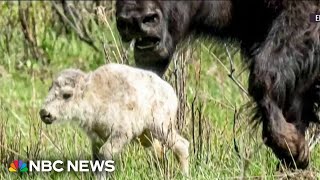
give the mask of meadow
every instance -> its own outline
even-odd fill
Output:
[[[51,2],[10,2],[0,1],[0,179],[94,179],[93,173],[58,173],[52,172],[36,173],[10,173],[8,169],[9,165],[14,159],[31,160],[66,160],[91,159],[91,148],[89,138],[73,123],[46,125],[40,120],[38,112],[51,84],[53,77],[63,69],[72,67],[90,71],[106,63],[112,62],[123,63],[134,65],[132,51],[130,46],[122,43],[115,26],[114,9],[112,2],[107,1],[100,4],[92,2],[70,2],[68,8],[63,8],[62,4]],[[249,123],[252,115],[250,108],[251,101],[246,92],[248,73],[237,46],[225,45],[209,38],[186,41],[175,56],[164,78],[171,83],[176,90],[180,100],[180,107],[178,115],[178,126],[181,132],[190,142],[190,177],[185,177],[180,173],[178,163],[169,150],[166,154],[164,160],[160,162],[153,158],[150,151],[137,144],[130,144],[117,159],[116,170],[112,176],[116,179],[223,179],[317,179],[320,175],[319,147],[315,146],[312,152],[310,167],[305,171],[276,171],[278,162],[271,150],[264,146],[261,137],[261,127],[255,128]],[[235,149],[235,141],[239,150],[238,154]]]

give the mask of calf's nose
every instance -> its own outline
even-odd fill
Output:
[[[41,109],[39,113],[41,120],[47,124],[51,124],[53,121],[52,115],[47,111],[45,109]]]

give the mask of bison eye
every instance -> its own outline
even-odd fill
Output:
[[[67,100],[72,97],[72,94],[70,93],[65,93],[61,96],[63,96],[63,99]]]
[[[153,23],[158,22],[156,21],[160,18],[159,17],[157,13],[151,13],[153,14],[149,14],[144,17],[143,21],[144,25],[146,23]]]

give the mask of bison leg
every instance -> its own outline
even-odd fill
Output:
[[[170,135],[170,133],[167,141],[168,145],[173,151],[175,155],[179,161],[181,166],[182,172],[186,175],[188,175],[189,164],[188,163],[189,153],[188,148],[189,150],[189,142],[184,138],[177,133],[177,132],[173,131],[171,134],[173,135]]]
[[[309,162],[309,154],[308,145],[305,139],[305,132],[309,119],[302,119],[307,117],[308,112],[306,109],[314,100],[307,102],[305,98],[320,72],[319,50],[319,33],[317,25],[307,20],[310,16],[310,12],[316,11],[317,6],[305,1],[286,1],[288,7],[275,19],[269,32],[266,36],[265,40],[253,54],[253,59],[250,67],[249,90],[250,94],[255,100],[257,107],[256,119],[260,119],[263,125],[263,135],[266,145],[270,147],[278,158],[288,166],[302,169],[306,168]],[[297,13],[301,19],[296,19]]]
[[[154,155],[155,159],[162,161],[162,156],[163,158],[164,154],[163,144],[153,137],[152,136],[150,131],[149,130],[145,130],[142,135],[139,136],[140,144],[146,148],[148,148],[152,147],[153,157]]]
[[[296,168],[302,168],[302,169],[306,168],[309,162],[309,152],[307,143],[305,139],[305,134],[298,129],[298,125],[293,123],[288,123],[284,117],[281,110],[270,99],[266,98],[262,104],[261,102],[261,106],[264,111],[263,114],[264,118],[267,118],[267,120],[263,122],[263,139],[266,145],[269,146],[285,166]]]
[[[113,132],[108,139],[102,146],[99,150],[98,156],[99,158],[99,160],[112,160],[114,156],[116,156],[121,152],[125,145],[129,143],[131,141],[132,137],[128,137],[128,135],[124,133],[119,132],[117,133]],[[107,174],[104,172],[100,172],[98,173],[97,174],[97,178],[101,180],[107,178]]]
[[[258,115],[262,121],[263,129],[262,134],[264,142],[268,147],[270,147],[279,160],[287,166],[293,168],[305,169],[308,165],[309,161],[309,154],[308,145],[305,139],[305,125],[301,118],[303,109],[303,101],[296,92],[291,94],[290,99],[283,98],[289,95],[283,95],[283,91],[286,90],[285,81],[281,81],[282,75],[279,73],[273,76],[273,72],[265,72],[261,75],[251,74],[249,87],[250,93],[254,98],[257,103]],[[297,94],[293,97],[292,94]],[[261,67],[257,67],[256,70]],[[268,69],[264,69],[268,71]]]
[[[99,160],[99,152],[100,148],[102,145],[103,144],[100,139],[96,134],[92,133],[93,134],[89,134],[90,140],[91,138],[91,144],[92,142],[91,146],[92,154],[92,160],[94,161]]]
[[[158,130],[155,134],[155,137],[158,139],[169,148],[171,149],[179,162],[181,167],[182,173],[187,176],[188,174],[189,165],[188,161],[189,155],[189,143],[186,139],[181,136],[174,130],[175,129],[169,131],[167,130],[163,130],[160,134]]]

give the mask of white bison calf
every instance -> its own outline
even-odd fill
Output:
[[[188,150],[189,142],[178,134],[174,127],[176,119],[176,114],[178,105],[178,101],[175,93],[173,89],[170,85],[155,74],[151,72],[119,64],[109,64],[101,67],[94,71],[89,73],[85,73],[80,70],[72,69],[68,69],[61,72],[53,82],[48,95],[40,111],[40,116],[43,122],[47,124],[60,121],[76,121],[88,134],[92,141],[93,160],[109,160],[123,149],[123,147],[135,138],[140,138],[142,145],[147,147],[151,146],[152,139],[158,140],[172,150],[177,157],[181,165],[182,170],[184,174],[188,174]],[[105,174],[99,177],[104,178]]]

